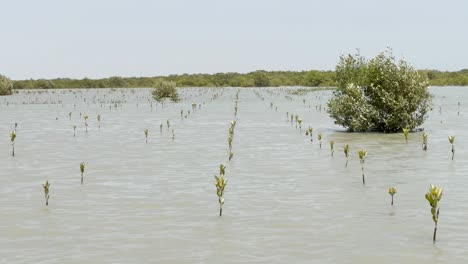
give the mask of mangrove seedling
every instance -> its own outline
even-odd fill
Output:
[[[391,203],[392,207],[394,203],[394,198],[393,198],[394,196],[397,192],[396,188],[392,187],[390,188],[389,188],[388,192],[391,196]]]
[[[362,176],[363,184],[365,184],[365,180],[364,169],[365,159],[367,155],[367,151],[363,150],[365,149],[360,149],[359,152],[358,151],[361,166]]]
[[[408,143],[408,139],[409,129],[407,128],[403,128],[403,133],[405,138],[405,142]]]
[[[307,131],[306,132],[306,136],[309,136],[309,134],[312,142],[313,140],[313,128],[309,127]]]
[[[14,158],[15,154],[15,145],[16,133],[15,131],[11,131],[10,134],[10,138],[12,145],[12,155]]]
[[[81,179],[81,184],[83,184],[83,177],[85,169],[85,163],[83,162],[81,163],[80,164]]]
[[[344,146],[344,153],[346,158],[346,162],[345,167],[347,167],[349,159],[349,145],[347,144],[345,145]]]
[[[222,163],[220,166],[220,172],[219,177],[215,175],[215,177],[214,175],[216,181],[215,185],[217,189],[217,194],[220,207],[219,214],[219,216],[222,216],[222,211],[224,203],[224,199],[223,194],[224,196],[224,190],[227,183],[228,182],[224,179],[225,171],[225,167]]]
[[[44,184],[42,184],[44,192],[46,204],[47,207],[48,205],[48,201],[50,196],[49,193],[49,189],[50,185],[47,180]]]
[[[426,132],[423,132],[422,137],[423,142],[422,143],[422,149],[425,151],[427,151],[428,140],[428,136]]]
[[[436,239],[437,226],[438,222],[439,212],[439,201],[441,200],[442,196],[442,188],[435,186],[431,184],[429,190],[425,195],[426,200],[428,201],[431,207],[431,212],[434,223],[435,224],[433,236],[433,243],[435,243]]]
[[[166,120],[167,127],[169,130],[170,124],[170,123],[169,119]]]
[[[160,132],[162,135],[163,127],[163,123],[161,123],[160,126]]]
[[[86,131],[87,132],[88,132],[87,128],[88,130],[88,126],[87,119],[88,121],[88,116],[84,116]]]
[[[146,137],[146,144],[148,141],[148,134],[149,130],[148,129],[144,129],[145,139]]]
[[[99,113],[97,116],[98,124],[98,130],[100,130],[101,121],[101,117]]]
[[[69,112],[69,120],[71,120],[71,118],[72,112]]]
[[[299,125],[300,131],[301,129],[302,119],[300,118],[298,118],[297,121]]]
[[[320,132],[319,131],[318,138],[320,145],[320,149],[322,146],[322,133]]]
[[[332,158],[334,154],[334,140],[331,140],[330,143],[331,153]]]
[[[73,127],[74,133],[74,138],[76,135],[76,127],[78,126],[74,125]]]
[[[172,140],[176,139],[175,138],[174,128],[173,130],[172,128]]]
[[[452,150],[452,160],[454,160],[454,156],[455,152],[454,144],[455,136],[449,136],[448,138],[450,143],[452,147],[451,152]]]
[[[234,154],[232,154],[234,153],[230,151],[229,156],[229,161],[232,159]]]

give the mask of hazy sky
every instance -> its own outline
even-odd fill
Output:
[[[468,67],[468,0],[395,0],[391,1],[363,0],[322,1],[306,0],[169,0],[165,1],[135,0],[0,0],[0,73],[13,79],[66,77],[77,78],[96,78],[114,76],[150,76],[187,73],[244,72],[260,69],[271,70],[307,70],[312,69],[329,70],[333,69],[341,54],[352,52],[358,47],[364,56],[372,56],[389,46],[393,48],[395,55],[404,57],[417,67],[444,70],[459,70]]]

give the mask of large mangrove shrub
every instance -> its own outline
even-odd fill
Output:
[[[153,84],[154,90],[153,88],[152,94],[155,100],[159,101],[163,101],[164,99],[168,98],[175,102],[179,101],[179,98],[176,87],[176,83],[171,81],[157,81]]]
[[[9,78],[0,74],[0,96],[5,95],[11,95],[12,93],[13,85]]]
[[[328,103],[330,117],[335,118],[335,123],[344,127],[351,131],[366,131],[399,132],[404,128],[413,129],[423,124],[431,107],[431,96],[428,91],[428,83],[426,78],[422,76],[410,65],[403,58],[397,62],[390,49],[380,53],[374,58],[368,60],[359,54],[342,56],[336,68],[336,79],[337,89]]]

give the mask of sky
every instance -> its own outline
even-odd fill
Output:
[[[468,0],[395,0],[391,1],[371,0],[322,0],[166,0],[0,0],[0,73],[15,80],[34,78],[100,78],[114,76],[154,76],[189,73],[242,72],[261,70],[333,70],[341,54],[354,53],[358,48],[363,56],[371,57],[391,46],[397,58],[404,58],[418,69],[460,70],[468,67]]]

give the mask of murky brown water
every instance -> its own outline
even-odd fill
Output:
[[[434,95],[434,110],[424,126],[429,135],[429,151],[421,151],[421,133],[411,134],[407,145],[402,134],[372,134],[346,133],[334,124],[325,112],[316,110],[316,105],[324,104],[331,92],[321,91],[300,96],[288,95],[285,89],[241,89],[238,118],[233,146],[234,158],[229,163],[227,143],[229,123],[233,118],[235,89],[183,89],[184,100],[176,104],[148,104],[149,90],[64,90],[22,93],[9,97],[0,97],[0,201],[2,212],[0,219],[0,263],[347,263],[468,263],[468,182],[467,123],[468,88],[437,87],[430,90]],[[433,224],[428,203],[423,197],[431,183],[443,186],[445,194],[441,202],[437,244],[432,244]],[[224,216],[218,217],[218,206],[213,177],[220,163],[227,165]],[[323,149],[316,140],[312,144],[306,136],[286,120],[286,112],[301,115],[304,127],[313,126],[315,135],[323,131]],[[362,185],[357,150],[362,147],[367,149],[366,186]],[[17,121],[16,157],[11,157],[11,146],[8,135]],[[49,207],[45,205],[41,184],[46,180],[51,182]],[[189,110],[193,101],[203,105],[182,121],[179,110]],[[448,135],[456,135],[456,157],[452,163]],[[352,156],[346,169],[342,147],[350,143]],[[396,186],[395,205],[391,207],[387,189]],[[86,161],[84,185],[80,185],[79,164]],[[80,112],[89,116],[89,128],[86,134]],[[329,142],[335,140],[335,156],[330,157]],[[166,125],[167,118],[175,132],[175,141]],[[149,143],[145,143],[144,128],[149,128]],[[96,119],[97,113],[102,116],[100,131]],[[214,101],[210,100],[215,93],[221,94]],[[159,126],[162,122],[164,127],[161,135]],[[73,138],[73,125],[78,125]]]

